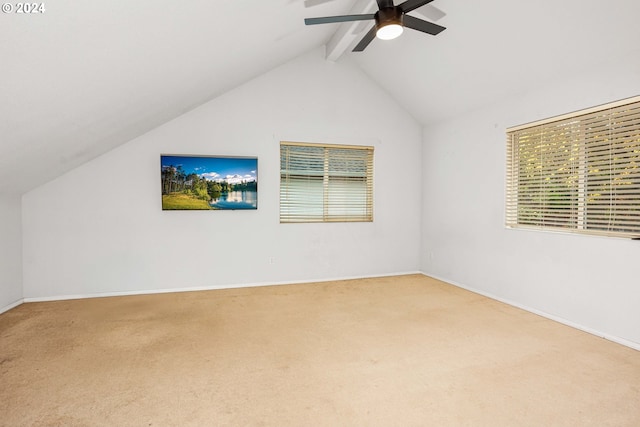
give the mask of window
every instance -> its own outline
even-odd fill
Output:
[[[621,237],[640,237],[640,97],[625,100],[534,123],[507,129],[507,161],[506,224],[510,227],[525,227]]]
[[[333,145],[281,142],[280,147],[281,178],[280,187],[280,223],[302,222],[347,222],[352,221],[369,222],[373,220],[373,147]]]

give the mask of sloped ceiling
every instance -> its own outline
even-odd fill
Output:
[[[113,0],[93,2],[58,0],[44,3],[46,12],[39,14],[2,13],[0,17],[0,185],[0,193],[23,193],[261,74],[329,41],[339,25],[304,26],[303,17],[349,14],[356,0],[334,0],[312,8],[305,8],[302,0],[192,0],[188,2],[171,2],[164,0]],[[436,37],[408,30],[398,39],[388,42],[374,41],[362,54],[346,53],[339,60],[353,61],[398,100],[419,121],[426,124],[456,115],[545,82],[560,74],[566,74],[634,52],[640,36],[640,3],[633,0],[596,1],[592,0],[535,1],[493,0],[471,1],[436,0],[432,3],[447,14],[437,22],[448,29]]]
[[[426,125],[497,102],[506,97],[532,90],[586,71],[591,67],[607,64],[613,69],[625,66],[624,55],[640,55],[640,26],[637,21],[640,14],[640,2],[633,0],[538,0],[534,1],[514,0],[436,0],[432,3],[447,14],[437,23],[448,28],[435,37],[408,30],[399,38],[386,43],[375,41],[360,55],[351,54],[360,66],[378,83],[394,94],[395,98],[421,122]]]
[[[102,1],[44,0],[45,12],[41,14],[0,13],[0,193],[22,193],[55,177],[227,91],[240,84],[325,43],[335,29],[330,26],[309,31],[303,23],[310,10],[325,14],[344,14],[351,8],[352,0],[342,0],[307,9],[302,0],[191,0],[186,2],[161,0],[106,0]]]

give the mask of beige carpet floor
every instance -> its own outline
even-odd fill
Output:
[[[0,426],[512,426],[640,426],[640,352],[588,334],[421,275],[308,284],[24,304],[0,315]]]

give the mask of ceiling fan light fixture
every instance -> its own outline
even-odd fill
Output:
[[[376,32],[376,37],[383,40],[391,40],[396,38],[400,36],[403,32],[403,26],[399,24],[395,23],[392,23],[379,27]]]
[[[393,2],[389,2],[392,6],[383,7],[375,14],[376,28],[376,37],[383,40],[390,40],[399,37],[402,33],[404,28],[403,23],[403,12],[401,8],[393,6]]]

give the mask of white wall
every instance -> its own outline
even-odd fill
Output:
[[[21,217],[21,200],[20,196],[10,195],[0,195],[0,306],[0,313],[11,307],[22,300],[23,295],[22,280],[22,258]]]
[[[321,48],[266,74],[30,192],[23,196],[24,238],[24,298],[39,298],[269,283],[414,272],[419,270],[421,188],[421,126],[365,75],[350,64],[325,62]],[[279,144],[281,140],[375,145],[374,222],[347,224],[279,224]],[[258,211],[162,211],[160,192],[160,153],[258,156],[259,192]]]
[[[426,273],[547,315],[640,349],[640,241],[506,229],[504,223],[505,156],[506,145],[505,128],[516,125],[640,94],[640,55],[635,55],[596,68],[580,75],[547,83],[525,94],[444,123],[425,128],[423,156],[423,232],[421,262],[422,270]]]

